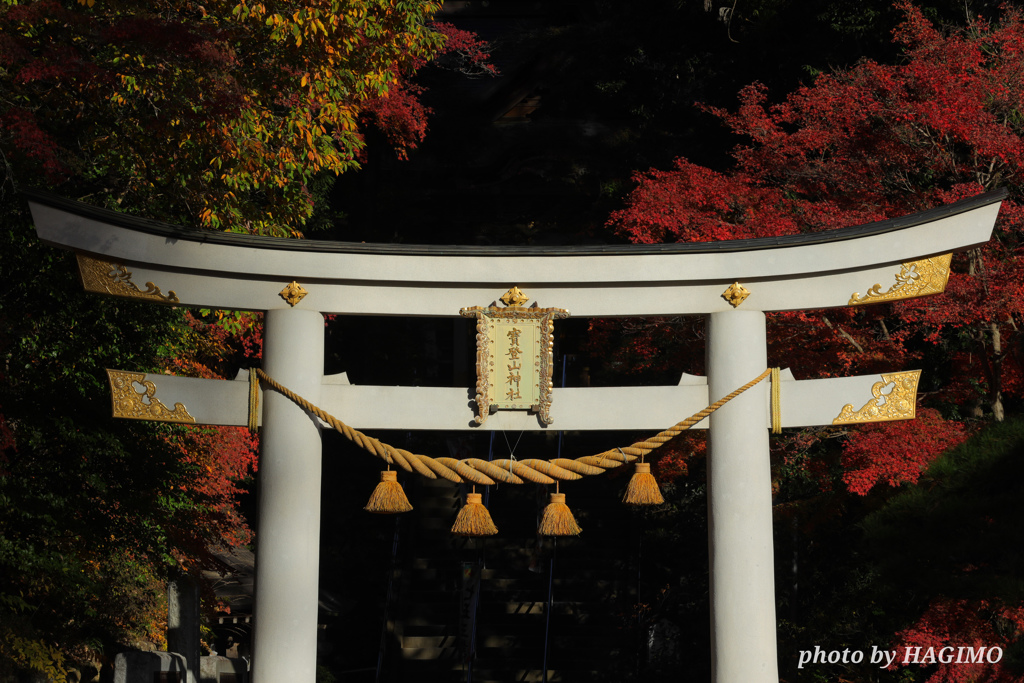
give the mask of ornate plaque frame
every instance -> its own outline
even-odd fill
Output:
[[[477,318],[477,379],[475,400],[477,407],[476,424],[483,424],[490,414],[498,409],[527,410],[537,412],[541,424],[551,424],[553,420],[550,415],[552,398],[553,338],[554,320],[569,317],[569,311],[559,308],[525,307],[521,305],[528,299],[517,288],[513,288],[501,299],[508,304],[505,309],[494,305],[487,307],[470,307],[459,310],[462,317]]]

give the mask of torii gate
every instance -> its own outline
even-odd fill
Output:
[[[41,240],[77,252],[83,283],[87,291],[184,306],[265,312],[263,369],[280,383],[358,429],[512,430],[660,430],[699,410],[757,376],[767,367],[765,312],[863,305],[941,293],[948,277],[951,253],[983,244],[989,240],[1004,192],[991,193],[908,217],[823,233],[710,243],[547,248],[384,245],[290,240],[196,231],[119,214],[31,190],[26,193]],[[685,375],[679,386],[553,389],[549,412],[553,428],[526,411],[502,411],[476,423],[471,389],[359,386],[323,374],[324,313],[458,317],[460,309],[497,300],[511,285],[518,285],[542,305],[564,307],[578,317],[700,314],[707,317],[707,379]],[[709,426],[708,477],[712,669],[714,683],[778,683],[769,459],[769,389],[764,382],[730,402],[697,427]],[[281,395],[268,391],[263,396],[253,669],[253,683],[314,682],[316,656],[321,458],[320,421]],[[918,372],[800,381],[784,374],[779,386],[783,428],[914,418]],[[114,372],[114,416],[223,425],[247,425],[248,383]]]

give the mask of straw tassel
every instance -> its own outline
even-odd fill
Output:
[[[550,503],[544,509],[538,531],[541,535],[552,536],[572,536],[579,535],[581,531],[565,501],[565,493],[550,493]]]
[[[411,511],[413,508],[397,479],[397,472],[389,470],[381,471],[381,480],[373,492],[364,510],[374,513],[383,514],[391,514]]]
[[[472,492],[467,494],[466,503],[460,511],[451,530],[453,534],[461,536],[474,537],[488,536],[497,534],[498,530],[494,524],[488,511],[482,503],[482,494]]]
[[[635,472],[628,485],[623,499],[624,503],[632,505],[659,505],[665,502],[654,477],[650,472],[650,463],[638,462],[635,466]]]

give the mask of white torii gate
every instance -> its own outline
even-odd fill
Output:
[[[992,193],[903,218],[823,233],[713,243],[549,248],[385,245],[290,240],[196,231],[119,214],[34,191],[26,192],[41,240],[77,252],[83,283],[88,291],[183,306],[265,312],[263,369],[280,383],[358,429],[511,430],[660,430],[694,413],[759,375],[767,366],[765,312],[863,305],[941,293],[948,277],[951,253],[980,245],[989,240],[1004,192]],[[702,315],[707,317],[707,378],[684,375],[679,386],[553,389],[550,427],[525,411],[494,413],[481,425],[476,422],[471,389],[351,385],[344,375],[323,376],[324,313],[457,317],[461,308],[492,302],[516,284],[543,305],[565,308],[578,317]],[[708,476],[712,669],[714,683],[778,683],[769,450],[769,388],[763,382],[724,406],[696,428],[709,427]],[[263,397],[253,651],[253,683],[312,683],[315,677],[319,547],[321,422],[286,398],[269,390]],[[913,418],[918,375],[916,371],[873,376],[797,381],[785,373],[779,387],[783,428]],[[111,371],[115,416],[221,425],[247,425],[248,383]]]

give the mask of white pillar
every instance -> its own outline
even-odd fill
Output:
[[[769,386],[766,380],[738,396],[710,416],[708,478],[712,671],[712,683],[778,683],[773,552],[773,538],[769,436],[766,426]],[[707,371],[711,401],[716,401],[761,374],[767,367],[765,316],[763,312],[735,310],[708,315],[707,338]]]
[[[285,397],[270,389],[263,392],[263,417],[258,478],[258,520],[256,544],[254,629],[253,634],[253,683],[314,683],[316,666],[321,466],[321,443],[318,423],[312,416]],[[320,400],[324,361],[324,319],[319,312],[295,309],[268,310],[265,317],[263,368],[272,378],[315,404]]]

